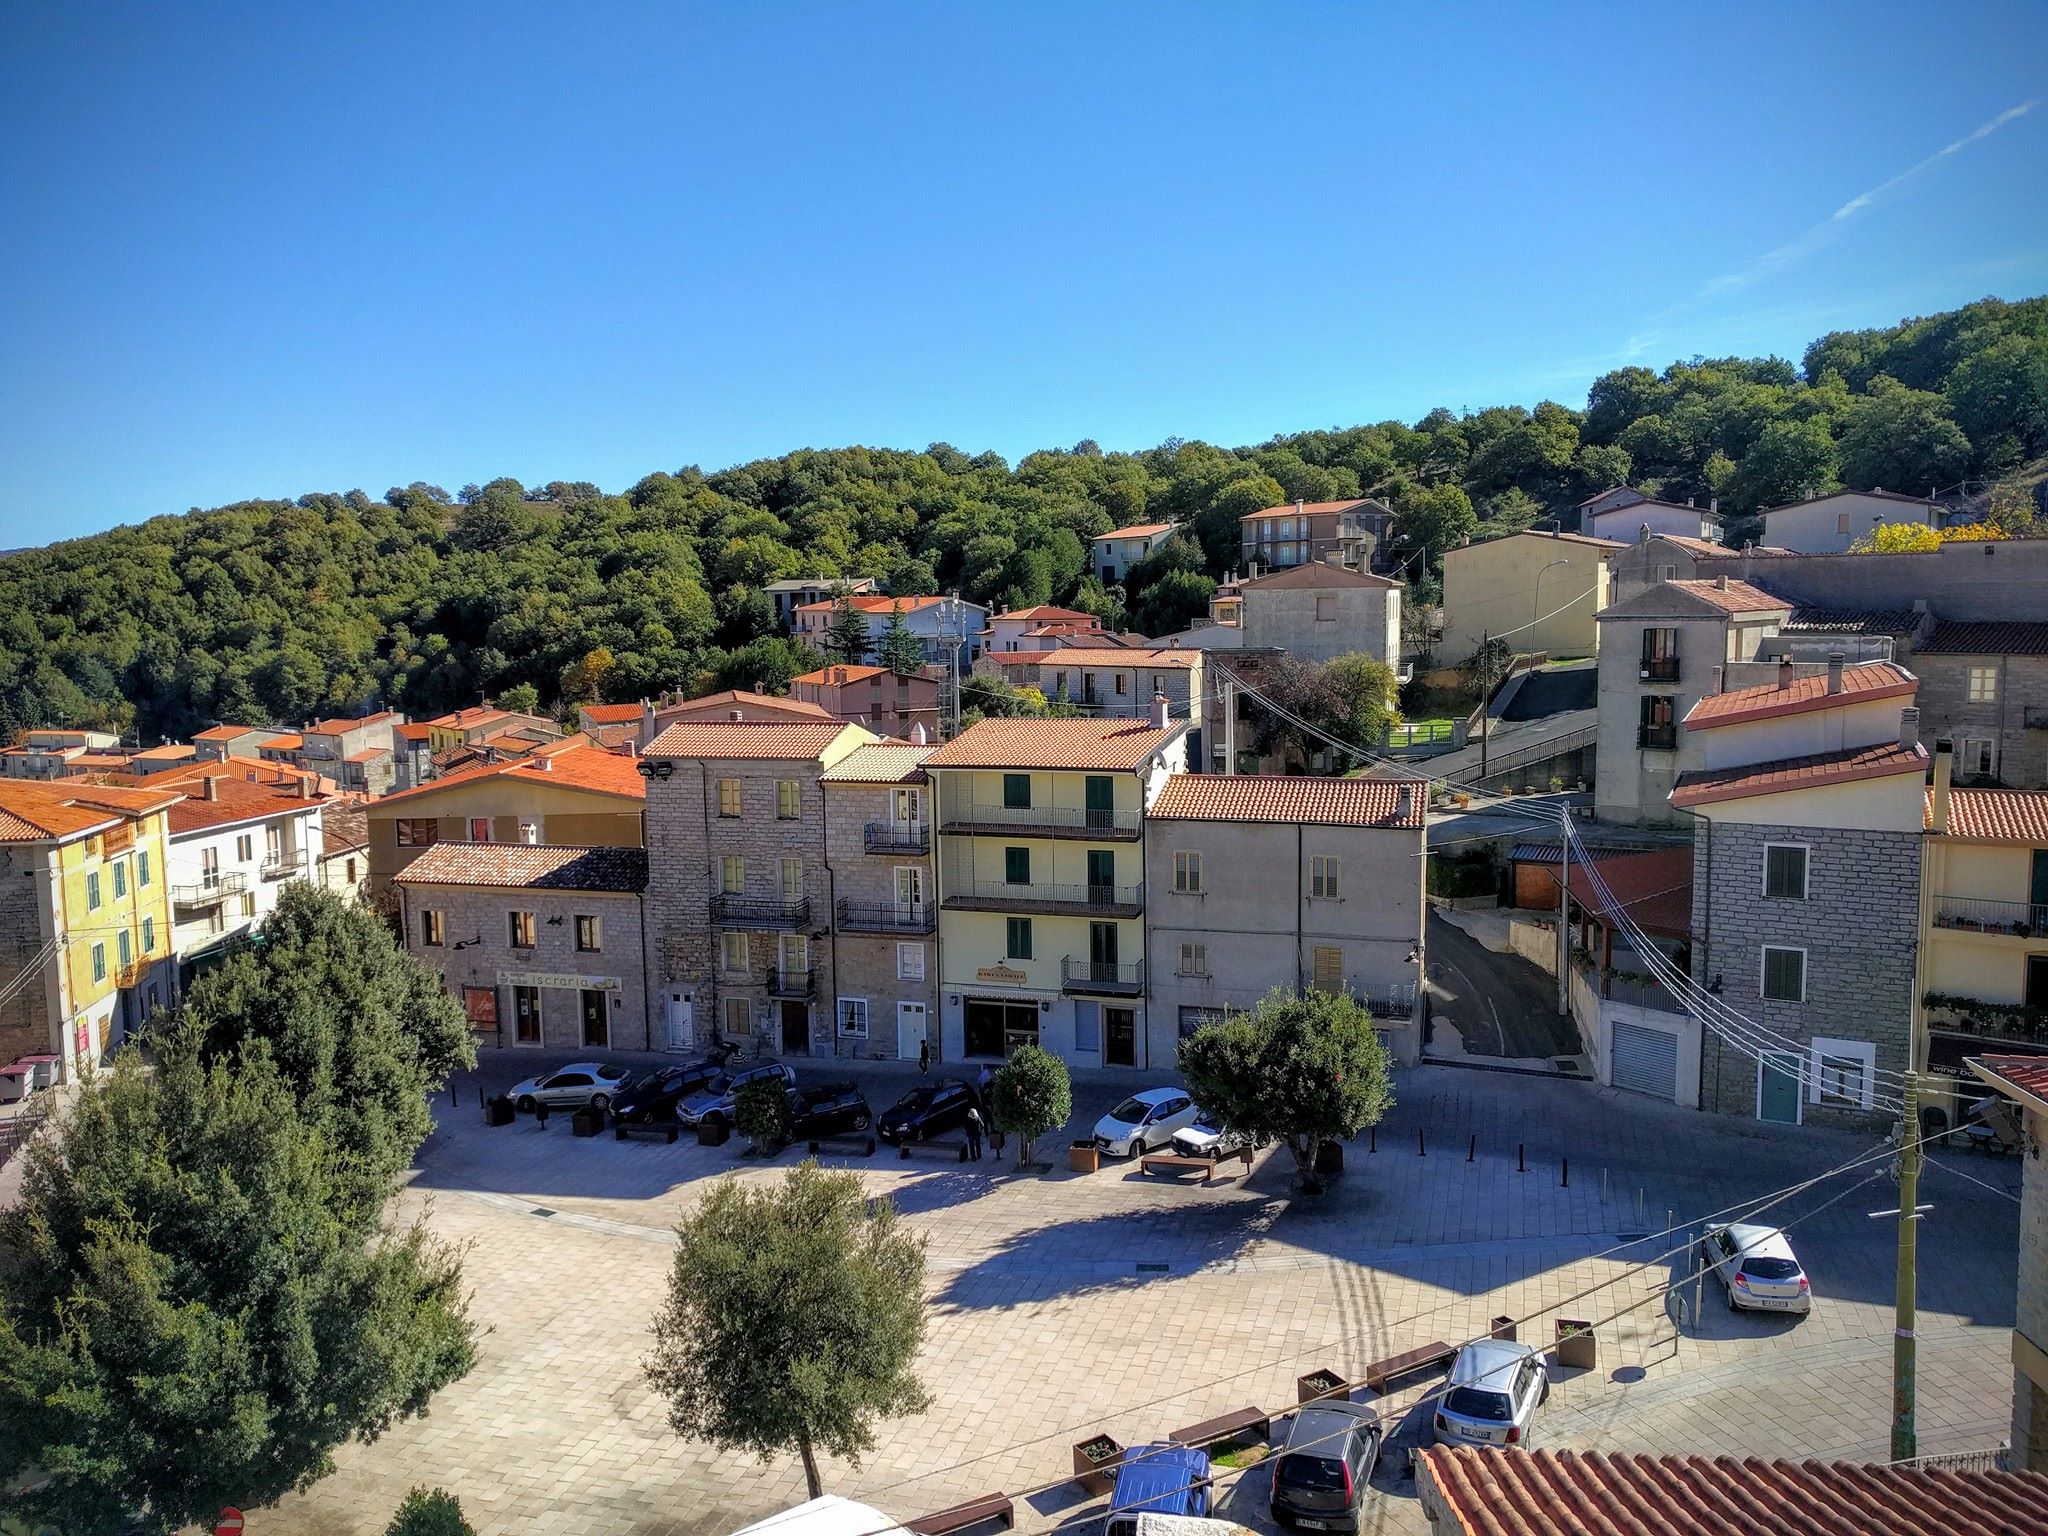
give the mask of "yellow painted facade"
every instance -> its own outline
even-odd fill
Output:
[[[1608,544],[1573,537],[1524,532],[1462,546],[1445,552],[1442,577],[1444,635],[1439,658],[1446,663],[1460,662],[1471,656],[1487,636],[1505,636],[1517,652],[1546,652],[1553,657],[1594,655],[1599,644],[1595,614],[1610,601],[1609,563],[1616,549]]]
[[[2034,870],[2037,856],[2048,858],[2048,848],[2038,844],[1986,842],[1930,833],[1923,847],[1920,931],[1921,974],[1916,988],[1915,1049],[1917,1064],[1928,1063],[1930,1033],[1969,1015],[1968,1010],[1929,1009],[1922,1000],[1930,993],[2008,1005],[2028,1002],[2031,969],[2037,1007],[2048,976],[2048,906],[2037,905]],[[1987,1037],[1980,1049],[1996,1051],[1998,1040]]]

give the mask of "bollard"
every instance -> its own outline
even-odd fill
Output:
[[[1609,1170],[1603,1166],[1600,1200],[1603,1205],[1607,1203],[1609,1192]]]
[[[1376,1124],[1369,1128],[1369,1153],[1376,1154],[1377,1150],[1376,1142],[1377,1134],[1377,1129]]]
[[[1637,1207],[1637,1217],[1639,1226],[1646,1221],[1646,1198],[1644,1189],[1639,1185]]]
[[[1473,1133],[1470,1137],[1468,1144],[1468,1163],[1473,1162],[1476,1157],[1476,1133]]]
[[[1569,1187],[1569,1166],[1568,1157],[1561,1159],[1561,1183],[1562,1187]]]
[[[1418,1157],[1426,1157],[1426,1152],[1425,1133],[1423,1129],[1418,1127]]]
[[[1518,1173],[1526,1173],[1525,1144],[1518,1144]]]
[[[479,1079],[478,1086],[480,1108],[486,1103],[486,1095],[484,1086]]]

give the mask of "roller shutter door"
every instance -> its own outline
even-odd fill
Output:
[[[1613,1086],[1652,1095],[1668,1102],[1676,1100],[1678,1038],[1675,1034],[1617,1021],[1612,1026],[1613,1056],[1611,1078]]]

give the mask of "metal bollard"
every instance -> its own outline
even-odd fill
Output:
[[[1569,1187],[1569,1165],[1568,1158],[1561,1158],[1561,1181],[1562,1187]]]
[[[1518,1144],[1518,1173],[1526,1173],[1525,1144]]]
[[[1476,1158],[1476,1133],[1473,1133],[1470,1137],[1468,1144],[1468,1163],[1473,1162]]]
[[[1426,1157],[1426,1149],[1425,1134],[1423,1129],[1418,1127],[1418,1157]]]
[[[1376,1154],[1377,1150],[1376,1140],[1377,1138],[1377,1129],[1376,1124],[1369,1128],[1369,1153]]]

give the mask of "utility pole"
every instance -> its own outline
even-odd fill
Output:
[[[1225,673],[1225,679],[1221,684],[1221,701],[1223,720],[1223,738],[1225,750],[1224,774],[1232,775],[1236,774],[1235,723],[1235,701],[1234,686]]]
[[[1916,1400],[1917,1351],[1916,1347],[1917,1181],[1921,1161],[1917,1109],[1917,1074],[1910,1069],[1904,1076],[1900,1159],[1893,1371],[1893,1419],[1891,1435],[1891,1461],[1908,1461],[1917,1457]]]

